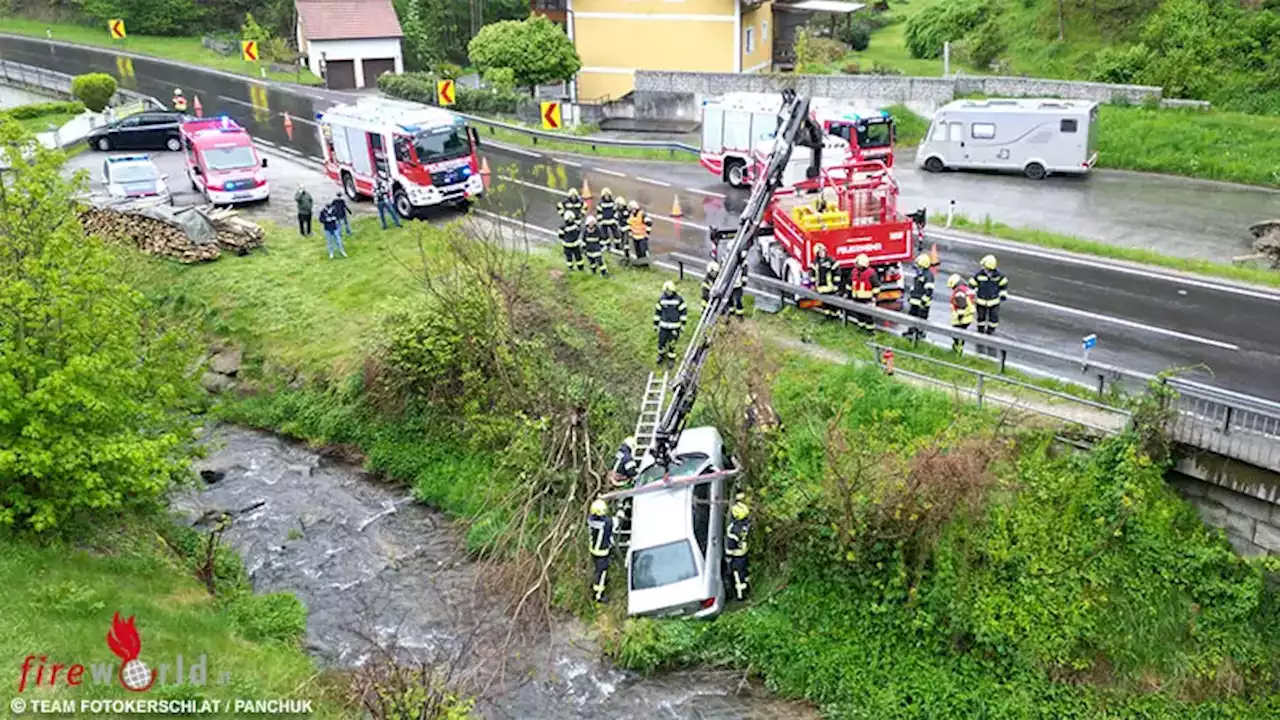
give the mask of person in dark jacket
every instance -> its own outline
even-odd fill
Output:
[[[925,253],[921,253],[915,260],[915,273],[908,295],[909,315],[922,320],[927,320],[930,314],[931,305],[935,289],[935,281],[931,257]],[[921,328],[911,327],[905,332],[905,337],[921,340],[925,339],[925,333]]]
[[[618,204],[609,188],[604,188],[601,193],[597,209],[599,216],[599,223],[604,241],[607,248],[616,248],[620,236],[618,220]]]
[[[663,284],[662,294],[656,304],[653,319],[654,327],[658,334],[658,357],[657,362],[660,366],[664,361],[670,366],[674,368],[676,353],[676,346],[679,336],[687,321],[687,306],[685,300],[677,291],[674,282],[668,281]]]
[[[350,209],[346,202],[342,192],[339,192],[329,206],[332,211],[334,216],[345,231],[346,237],[352,237],[352,232],[349,221]]]
[[[605,585],[614,538],[614,519],[609,516],[607,503],[602,499],[597,499],[592,503],[587,523],[589,532],[589,551],[593,558],[594,567],[592,588],[595,602],[600,603],[604,601]]]
[[[299,185],[295,193],[294,197],[297,208],[299,231],[302,236],[306,237],[311,235],[311,231],[313,211],[313,198],[303,186]]]
[[[331,206],[327,206],[321,210],[319,217],[325,235],[329,258],[333,259],[336,251],[340,253],[343,257],[347,256],[339,230],[340,223]]]
[[[599,274],[605,277],[610,276],[603,256],[605,239],[601,228],[595,216],[587,215],[582,233],[582,240],[585,253],[592,274]]]
[[[563,212],[563,222],[559,232],[560,239],[568,270],[584,270],[582,249],[583,245],[581,234],[581,227],[574,212],[567,210]]]
[[[375,185],[375,199],[381,224],[384,230],[388,228],[387,216],[389,216],[397,228],[402,228],[401,219],[395,205],[391,187],[385,178],[378,176]]]
[[[989,254],[982,258],[979,271],[969,278],[969,285],[976,293],[976,311],[977,333],[994,335],[999,323],[999,307],[1008,297],[1008,278],[997,269],[997,258]]]
[[[749,508],[739,495],[739,499],[730,508],[731,521],[726,531],[725,555],[728,559],[730,574],[733,582],[734,598],[739,601],[745,600],[749,586],[749,576],[747,556],[747,539],[749,528]]]

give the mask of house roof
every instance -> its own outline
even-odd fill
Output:
[[[303,38],[314,41],[389,38],[402,38],[403,33],[391,0],[295,0]]]

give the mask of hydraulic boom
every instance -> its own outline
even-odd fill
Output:
[[[812,156],[807,174],[810,179],[818,177],[821,168],[822,130],[810,117],[809,99],[797,96],[793,90],[784,90],[773,146],[763,171],[754,185],[746,207],[740,217],[737,231],[727,251],[720,253],[722,270],[710,292],[708,300],[694,329],[671,390],[671,399],[656,429],[652,451],[656,462],[666,468],[670,467],[671,453],[696,400],[701,370],[707,358],[720,318],[728,311],[733,287],[746,262],[749,244],[759,230],[774,192],[782,186],[784,170],[796,145],[811,148]]]

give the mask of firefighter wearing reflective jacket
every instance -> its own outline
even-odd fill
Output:
[[[749,507],[740,499],[730,507],[731,520],[726,531],[725,553],[728,559],[730,575],[733,582],[734,596],[738,601],[745,600],[749,585],[748,561],[747,561],[749,521]]]
[[[618,204],[609,188],[604,188],[600,196],[597,209],[602,238],[605,242],[606,247],[617,247],[617,243],[620,236],[618,221]]]
[[[172,107],[174,111],[186,113],[187,109],[187,101],[181,88],[175,88],[172,99]]]
[[[741,257],[738,267],[739,267],[738,274],[734,282],[731,294],[730,301],[731,314],[741,320],[745,319],[744,296],[747,283],[747,266],[746,253],[744,252]]]
[[[607,572],[610,560],[609,556],[612,549],[614,537],[614,519],[610,517],[607,503],[602,499],[597,499],[592,503],[587,523],[590,537],[589,551],[593,557],[594,566],[593,585],[594,598],[597,603],[603,602]]]
[[[935,281],[931,258],[927,253],[922,253],[915,259],[915,270],[908,296],[909,310],[909,316],[923,320],[927,320],[929,316],[935,287]],[[911,326],[906,333],[906,337],[911,338],[924,339],[925,333],[923,329]]]
[[[850,275],[848,292],[851,300],[856,303],[865,304],[874,304],[880,288],[878,272],[870,267],[868,255],[860,254],[855,259],[855,266]],[[874,333],[875,327],[875,322],[872,316],[864,313],[854,313],[854,322],[859,328],[868,333]]]
[[[581,230],[575,213],[570,210],[565,210],[562,216],[564,221],[560,230],[560,238],[567,265],[569,270],[584,270]]]
[[[631,485],[638,472],[639,466],[639,460],[636,456],[636,440],[635,436],[626,438],[615,454],[615,461],[612,471],[612,484],[617,488],[623,488]]]
[[[624,258],[630,258],[630,236],[629,221],[630,213],[628,204],[626,199],[620,195],[615,197],[615,203],[618,233],[618,237],[614,245],[614,249],[619,251],[623,254]]]
[[[557,207],[558,211],[561,215],[568,211],[573,212],[576,218],[583,216],[584,202],[576,188],[571,188],[568,192],[567,197],[560,202]]]
[[[815,258],[812,270],[815,292],[826,295],[831,295],[837,293],[839,278],[839,269],[834,260],[830,258],[824,245],[818,245],[815,249]],[[828,315],[834,317],[838,315],[838,309],[824,306],[823,311]]]
[[[649,237],[652,230],[653,222],[646,211],[642,210],[637,201],[630,201],[628,223],[636,259],[642,259],[648,256]]]
[[[980,270],[969,279],[969,285],[975,291],[977,311],[976,315],[977,331],[982,334],[994,334],[999,324],[999,306],[1008,298],[1008,278],[997,269],[997,258],[990,254],[982,257]]]
[[[608,277],[609,273],[603,257],[604,247],[604,239],[602,231],[594,215],[587,215],[582,237],[586,257],[592,273]]]
[[[658,335],[658,357],[657,362],[660,366],[664,361],[670,366],[674,366],[676,354],[676,344],[687,319],[687,305],[682,296],[678,294],[673,281],[666,281],[663,286],[663,292],[655,306],[653,322]]]
[[[713,257],[707,265],[704,278],[701,287],[701,296],[704,303],[709,302],[710,293],[715,284],[720,272],[721,267],[717,260]]]
[[[968,329],[974,321],[977,307],[975,294],[959,274],[952,274],[948,280],[948,286],[951,290],[951,325],[955,328]],[[964,340],[959,338],[953,338],[953,351],[962,354],[964,347]]]

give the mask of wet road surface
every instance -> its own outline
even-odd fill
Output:
[[[1091,358],[1149,373],[1182,366],[1188,376],[1234,390],[1280,400],[1280,324],[1273,320],[1280,308],[1280,292],[1246,290],[1154,272],[1136,272],[1109,263],[1072,258],[1036,248],[939,232],[930,236],[938,244],[943,272],[973,272],[981,255],[995,251],[1011,281],[1012,298],[1001,317],[1001,334],[1048,349],[1076,355],[1082,336],[1095,332],[1100,338]],[[1280,193],[1217,184],[1121,173],[1100,173],[1086,180],[1064,178],[1032,183],[1021,177],[958,174],[924,175],[904,159],[899,174],[903,187],[902,210],[927,202],[935,214],[954,196],[959,212],[980,217],[988,206],[994,219],[1019,225],[1018,216],[1042,228],[1172,250],[1159,243],[1173,243],[1192,254],[1223,258],[1247,246],[1242,227],[1262,217],[1280,216]],[[553,208],[557,197],[586,180],[595,194],[605,187],[650,209],[655,218],[654,251],[707,254],[706,227],[735,218],[745,200],[696,165],[579,157],[485,142],[482,149],[493,171],[490,190],[478,209],[509,215],[517,212],[532,226],[548,232],[560,224]],[[121,79],[125,85],[165,100],[176,86],[202,99],[205,115],[226,114],[245,126],[267,147],[301,157],[320,155],[314,113],[350,96],[321,89],[288,87],[134,58],[134,76]],[[115,68],[114,58],[106,52],[0,37],[0,52],[5,58],[69,72]],[[945,294],[941,282],[933,322],[946,324]],[[292,137],[284,129],[284,112],[294,118]],[[289,204],[288,195],[277,192],[274,204]],[[678,199],[683,216],[673,217],[672,202]]]
[[[481,692],[479,709],[488,719],[570,720],[591,718],[697,720],[744,720],[813,717],[812,711],[768,696],[754,683],[741,683],[741,673],[702,671],[672,673],[646,678],[608,666],[577,620],[559,616],[548,633],[512,647],[503,644],[509,626],[497,604],[486,600],[476,567],[465,559],[458,530],[442,515],[413,502],[407,489],[386,484],[353,465],[330,460],[298,444],[257,431],[223,425],[209,437],[210,454],[197,465],[219,479],[197,491],[182,494],[173,505],[202,531],[226,511],[234,517],[224,538],[241,554],[257,592],[293,591],[309,610],[306,646],[326,667],[356,668],[383,649],[452,668]],[[493,668],[506,659],[506,677],[490,685]]]

